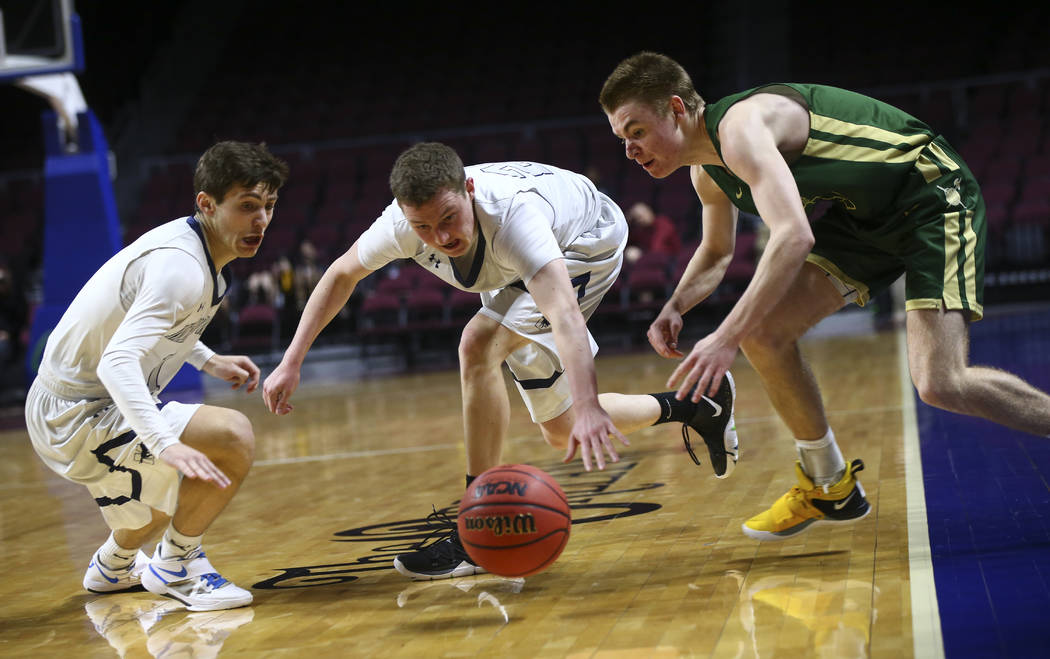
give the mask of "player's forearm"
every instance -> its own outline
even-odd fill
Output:
[[[737,343],[757,328],[768,311],[780,301],[796,278],[812,246],[812,236],[789,231],[773,232],[756,269],[755,275],[736,304],[720,325],[718,331],[729,337]]]
[[[725,255],[714,254],[704,248],[703,243],[690,260],[687,266],[667,303],[680,314],[683,314],[710,296],[721,282],[732,258],[732,253]]]
[[[570,384],[574,405],[598,405],[597,381],[593,357],[584,318],[577,307],[565,311],[550,319],[557,349]]]
[[[294,336],[285,353],[282,361],[290,364],[301,365],[308,351],[319,334],[335,317],[349,299],[355,288],[358,280],[331,267],[322,277],[309,296]]]

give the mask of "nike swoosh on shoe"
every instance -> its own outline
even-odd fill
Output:
[[[836,510],[840,510],[848,504],[855,494],[856,490],[853,490],[847,498],[841,501],[833,503],[833,508]]]
[[[722,406],[706,396],[702,395],[702,399],[710,404],[716,411],[712,414],[713,417],[717,417],[721,415],[723,410]]]
[[[155,568],[152,566],[149,568],[159,577],[163,579],[163,576],[157,573],[157,569],[174,577],[181,578],[186,577],[188,573],[186,568],[184,567],[179,571],[174,571],[168,570],[164,568]]]
[[[101,576],[110,583],[115,584],[119,581],[119,577],[110,577],[101,569],[97,563],[93,561],[90,566],[94,566]]]

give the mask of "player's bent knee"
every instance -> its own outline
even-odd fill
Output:
[[[773,328],[763,327],[748,335],[741,343],[741,348],[749,359],[759,359],[764,355],[775,354],[791,343],[793,339],[779,333]]]
[[[543,430],[543,436],[546,442],[555,449],[564,450],[567,448],[568,439],[568,435],[564,433],[550,432]]]
[[[250,421],[242,412],[224,408],[212,408],[209,421],[198,444],[191,441],[190,443],[213,459],[230,460],[250,465],[254,458],[255,442],[254,431]]]
[[[960,396],[960,389],[952,378],[931,377],[916,372],[913,376],[913,382],[920,400],[931,406],[947,410],[954,410],[958,408],[957,402]]]
[[[491,344],[491,337],[489,333],[476,331],[468,326],[461,335],[458,351],[461,366],[473,367],[485,365],[489,361],[488,356]]]
[[[254,430],[249,419],[242,413],[234,411],[231,417],[231,423],[229,428],[230,434],[228,441],[229,449],[241,454],[250,461],[254,459],[255,441]]]
[[[567,447],[572,427],[571,420],[564,414],[556,418],[540,424],[541,431],[545,441],[551,446],[556,449],[565,450]]]

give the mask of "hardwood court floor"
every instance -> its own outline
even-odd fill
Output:
[[[84,592],[80,584],[88,559],[108,533],[87,492],[50,473],[31,451],[23,430],[0,434],[0,544],[5,562],[0,611],[0,656],[87,657],[209,656],[322,657],[802,657],[910,657],[913,651],[903,417],[896,332],[814,338],[803,344],[825,391],[830,418],[847,458],[863,457],[862,481],[874,510],[864,522],[840,528],[819,528],[782,543],[761,544],[742,536],[739,525],[794,485],[794,446],[746,360],[734,365],[742,460],[729,480],[716,480],[706,464],[696,468],[684,452],[676,424],[636,432],[620,463],[588,473],[545,445],[512,391],[512,421],[503,461],[531,463],[554,473],[572,502],[574,527],[563,556],[545,573],[519,580],[487,576],[411,583],[391,568],[392,557],[427,536],[424,519],[433,506],[454,513],[464,477],[458,374],[451,372],[368,378],[343,383],[303,383],[289,417],[268,416],[258,395],[209,395],[208,402],[240,408],[255,422],[258,461],[241,491],[204,540],[209,557],[223,575],[254,593],[253,607],[223,612],[189,614],[173,602],[144,592],[101,596]],[[597,358],[600,388],[635,393],[663,390],[673,363],[645,353]]]

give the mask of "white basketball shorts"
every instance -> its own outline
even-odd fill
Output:
[[[512,353],[506,362],[534,422],[541,423],[557,417],[571,407],[572,399],[569,384],[565,377],[550,325],[523,284],[517,284],[481,294],[482,308],[479,312],[495,320],[510,330],[530,340],[529,344]],[[572,285],[577,292],[579,305],[584,318],[588,320],[620,273],[627,236],[627,224],[622,212],[616,204],[605,196],[601,216],[596,226],[581,236],[564,251],[565,262]],[[597,353],[598,345],[588,331],[592,355]]]
[[[146,526],[152,519],[151,508],[172,516],[176,508],[180,478],[178,471],[153,455],[137,437],[111,399],[71,400],[55,395],[37,380],[28,391],[25,409],[27,427],[34,449],[48,467],[66,479],[86,486],[95,499],[108,526],[112,529],[137,529]],[[176,435],[181,435],[200,404],[186,404],[172,401],[159,410]]]

